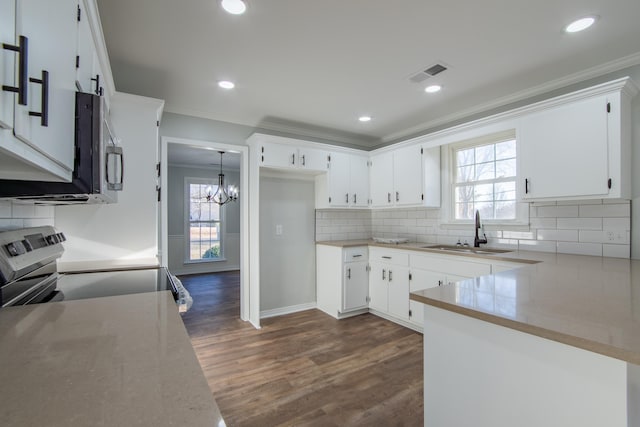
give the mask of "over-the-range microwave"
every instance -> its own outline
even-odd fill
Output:
[[[112,203],[117,202],[117,192],[123,190],[123,179],[124,163],[122,147],[118,144],[103,97],[92,94],[77,92],[76,97],[74,170],[71,182],[28,181],[18,180],[0,180],[0,199],[51,205],[67,204]]]

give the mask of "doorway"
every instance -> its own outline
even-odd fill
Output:
[[[162,137],[160,147],[160,207],[159,252],[160,264],[175,274],[192,274],[240,270],[240,319],[249,320],[248,214],[249,195],[248,190],[248,147],[206,141],[166,137]],[[225,179],[225,186],[232,185],[238,189],[238,199],[220,206],[208,200],[216,193],[221,164]]]

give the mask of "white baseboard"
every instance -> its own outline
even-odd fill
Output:
[[[194,271],[190,269],[172,268],[170,269],[171,273],[177,276],[193,275],[197,275],[213,273],[218,273],[223,272],[240,270],[240,265],[232,265],[230,266],[225,266],[221,268],[215,268],[210,270],[202,271]]]
[[[311,303],[307,303],[290,306],[279,308],[261,311],[260,316],[261,319],[283,315],[317,308],[316,301]]]

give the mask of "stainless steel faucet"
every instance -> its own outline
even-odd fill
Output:
[[[475,217],[475,230],[474,247],[479,248],[481,243],[482,244],[487,244],[487,239],[483,229],[482,235],[483,233],[483,237],[484,238],[480,239],[479,234],[479,230],[482,228],[480,220],[480,215],[478,210],[476,210]]]

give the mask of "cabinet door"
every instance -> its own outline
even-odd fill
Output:
[[[328,153],[322,150],[310,148],[304,148],[298,149],[298,153],[297,166],[300,168],[313,171],[325,172],[328,168]]]
[[[260,146],[259,160],[260,160],[259,164],[262,166],[278,168],[291,168],[296,167],[297,161],[297,149],[288,145],[272,144],[264,144]]]
[[[386,264],[371,263],[371,270],[369,278],[369,307],[380,311],[387,312],[388,310],[388,274],[389,268]]]
[[[15,0],[0,0],[0,44],[16,45],[15,22]],[[3,49],[0,52],[0,85],[5,86],[16,87],[17,85],[14,80],[14,69],[18,53],[11,50]],[[0,128],[9,129],[13,128],[14,97],[18,97],[13,92],[2,90],[0,93]]]
[[[411,269],[410,292],[436,287],[444,284],[446,280],[446,276],[442,273],[425,270],[415,269]],[[416,325],[423,326],[424,309],[423,304],[412,300],[409,303],[411,312],[410,321]]]
[[[393,152],[387,152],[381,154],[375,155],[371,157],[370,177],[370,194],[372,203],[372,207],[388,207],[393,205],[393,200],[392,195],[394,186],[393,183]]]
[[[342,311],[344,312],[367,307],[368,285],[368,281],[367,262],[356,262],[354,263],[348,263],[344,265],[343,286]]]
[[[388,309],[388,312],[395,317],[407,320],[409,319],[409,269],[406,267],[402,267],[393,265],[389,267]]]
[[[364,208],[368,206],[369,192],[369,173],[368,158],[363,156],[351,155],[349,180],[350,184],[350,202],[352,206]]]
[[[18,138],[69,170],[73,170],[73,160],[75,124],[75,81],[76,71],[75,66],[77,27],[77,0],[17,0],[16,33],[24,35],[29,38],[28,68],[30,82],[28,88],[28,106],[18,105],[16,96],[14,132]],[[46,80],[44,71],[48,73],[48,86],[32,80]],[[45,124],[44,117],[33,116],[30,112],[48,116]]]
[[[350,165],[349,160],[349,155],[345,153],[333,153],[329,155],[331,159],[330,161],[328,175],[328,193],[330,200],[330,205],[334,207],[345,207],[349,206],[349,169]]]
[[[87,14],[85,13],[84,6],[81,1],[78,4],[79,15],[77,39],[77,57],[76,83],[79,90],[86,93],[96,93],[95,88],[96,82],[91,79],[95,79],[94,70],[94,62],[95,48]]]
[[[526,116],[522,120],[518,131],[520,167],[520,184],[522,199],[530,199],[602,195],[608,194],[608,127],[607,98],[603,95],[582,100],[559,106]]]
[[[392,196],[396,206],[417,205],[422,204],[423,184],[422,150],[419,146],[402,148],[394,151],[393,156],[393,172],[394,192]]]

